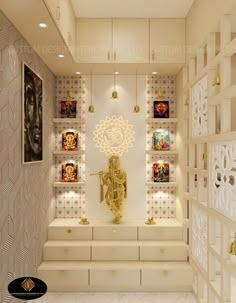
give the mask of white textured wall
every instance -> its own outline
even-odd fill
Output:
[[[146,116],[145,112],[146,94],[146,81],[145,76],[138,76],[138,102],[141,109],[141,113],[134,113],[133,110],[135,103],[136,83],[135,76],[130,76],[118,75],[116,85],[119,96],[118,100],[111,99],[113,87],[113,75],[108,76],[93,76],[92,90],[93,100],[96,112],[94,114],[86,112],[86,204],[87,214],[89,219],[112,219],[113,217],[105,202],[99,204],[99,180],[98,176],[89,176],[90,173],[102,170],[108,170],[108,159],[95,145],[93,138],[93,133],[96,124],[107,116],[115,115],[120,116],[129,121],[129,124],[133,125],[135,133],[135,139],[134,146],[130,148],[128,152],[121,157],[121,167],[127,171],[128,179],[128,195],[124,207],[124,219],[145,219],[146,200],[145,193],[146,169],[146,150],[145,146],[146,130]],[[91,89],[90,84],[90,77],[87,77],[86,82],[87,88],[86,111],[89,105]]]
[[[54,100],[55,80],[52,73],[4,15],[0,10],[0,291],[0,302],[19,302],[7,294],[7,285],[13,279],[20,276],[28,275],[37,276],[37,268],[41,259],[42,246],[46,239],[46,230],[49,220],[53,218],[54,212],[52,203],[53,199],[52,182],[53,173],[52,165],[53,131]],[[21,66],[23,60],[36,71],[44,80],[44,159],[43,163],[23,165],[21,159]]]

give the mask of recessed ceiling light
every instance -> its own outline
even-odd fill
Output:
[[[155,71],[151,73],[154,75],[156,75],[158,73]]]
[[[39,23],[39,27],[44,28],[48,27],[47,26],[47,24],[45,23]]]
[[[120,73],[117,71],[114,72],[115,76],[116,75]]]
[[[82,73],[78,71],[75,73],[78,74],[78,75]]]
[[[64,58],[64,55],[63,54],[59,54],[58,57],[60,58]]]

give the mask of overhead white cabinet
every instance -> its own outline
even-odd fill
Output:
[[[113,62],[122,63],[149,63],[149,19],[113,19]]]
[[[112,62],[112,19],[77,19],[77,32],[76,34],[77,38],[76,57],[76,61],[80,63],[108,63]]]
[[[149,19],[77,19],[77,34],[76,61],[79,63],[149,63]]]
[[[185,63],[185,19],[150,19],[150,63]]]

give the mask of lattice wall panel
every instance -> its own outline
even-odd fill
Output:
[[[206,271],[207,271],[207,264],[208,260],[207,255],[207,246],[208,232],[207,215],[201,208],[194,206],[192,206],[192,235],[191,233],[192,241],[192,254],[195,258],[199,265]]]
[[[212,172],[211,175],[211,180],[212,184],[211,189],[211,206],[219,212],[225,216],[235,221],[236,219],[236,141],[231,141],[229,142],[221,142],[212,144],[211,149],[212,154],[211,161]]]

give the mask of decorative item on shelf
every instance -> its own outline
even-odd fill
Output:
[[[216,77],[215,75],[214,81],[212,85],[213,86],[219,86],[221,84],[220,73],[219,68],[219,64],[217,67],[216,73]]]
[[[73,95],[71,91],[68,91],[67,94],[67,100],[62,100],[61,103],[61,118],[76,118],[77,106],[77,101],[75,100],[74,99]]]
[[[156,182],[169,182],[169,163],[167,161],[159,160],[157,162],[153,163],[153,181]]]
[[[93,79],[92,78],[93,76],[91,71],[90,85],[91,87],[91,99],[90,104],[88,110],[88,112],[93,113],[95,112],[95,109],[93,103],[93,94],[92,96],[93,92],[92,94],[93,88]]]
[[[114,89],[112,93],[112,99],[119,99],[118,93],[116,89],[116,76],[117,72],[114,72]]]
[[[202,156],[202,160],[206,161],[207,159],[207,153],[205,151]]]
[[[154,118],[169,118],[169,101],[153,101],[153,110]]]
[[[79,222],[80,225],[86,225],[90,224],[89,220],[84,216],[82,216]]]
[[[156,95],[156,99],[165,99],[165,94],[166,94],[165,90],[164,90],[160,88],[160,90],[159,88]]]
[[[189,106],[189,98],[186,98],[184,106]]]
[[[64,162],[62,165],[62,182],[76,182],[78,181],[77,170],[78,172],[77,163],[74,161],[67,161],[69,162]]]
[[[124,200],[127,196],[127,177],[126,172],[121,169],[120,164],[120,160],[118,156],[111,156],[109,159],[109,171],[101,171],[97,173],[89,175],[99,175],[100,183],[100,202],[103,202],[104,198],[104,187],[108,188],[105,195],[106,202],[111,211],[114,215],[113,223],[120,224],[122,216]]]
[[[145,224],[149,225],[153,225],[156,224],[156,223],[153,217],[148,217],[146,221],[145,220]]]
[[[139,107],[137,99],[138,99],[137,86],[137,70],[136,72],[136,103],[134,107],[134,112],[136,113],[140,112],[140,107]]]
[[[169,150],[170,143],[169,132],[164,130],[158,130],[153,133],[153,149],[159,151],[165,151]]]
[[[69,130],[65,130],[62,134],[62,150],[67,151],[74,151],[78,150],[78,133],[72,129],[67,129]]]
[[[231,255],[236,255],[236,233],[234,233],[234,240],[231,242],[229,252]]]

